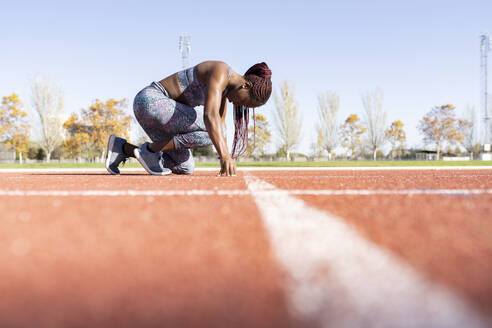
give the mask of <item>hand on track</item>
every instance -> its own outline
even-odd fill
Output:
[[[220,159],[221,168],[220,172],[217,176],[235,176],[236,174],[236,165],[233,159],[229,156],[228,157]]]

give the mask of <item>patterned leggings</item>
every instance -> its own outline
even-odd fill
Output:
[[[169,141],[173,139],[176,150],[164,152],[162,157],[164,166],[170,169],[176,174],[192,174],[194,170],[194,161],[190,148],[206,147],[212,144],[203,121],[203,111],[194,108],[178,102],[170,98],[167,92],[159,82],[153,82],[137,94],[134,100],[133,107],[135,116],[138,122],[153,142]]]

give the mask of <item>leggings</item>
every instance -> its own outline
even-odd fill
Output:
[[[159,82],[153,82],[137,94],[134,100],[133,107],[135,116],[137,121],[153,142],[169,141],[174,140],[175,150],[164,152],[162,158],[164,167],[171,169],[174,174],[192,174],[194,170],[194,160],[190,150],[192,148],[206,147],[212,144],[211,140],[205,127],[203,119],[203,111],[178,102],[170,98],[167,92]]]

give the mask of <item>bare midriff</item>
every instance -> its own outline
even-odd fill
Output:
[[[169,97],[179,102],[184,104],[189,105],[186,99],[183,94],[183,92],[179,85],[177,72],[160,81],[161,85],[165,88],[169,95]]]

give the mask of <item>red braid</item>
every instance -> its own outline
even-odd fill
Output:
[[[252,85],[250,91],[250,95],[257,101],[261,104],[266,103],[270,96],[272,91],[272,87],[271,78],[272,73],[267,64],[263,62],[254,65],[248,69],[244,75],[245,79],[249,81]]]
[[[248,69],[243,77],[253,85],[249,90],[251,97],[261,104],[266,103],[270,96],[272,91],[271,75],[272,75],[271,71],[266,63],[262,62],[254,65]],[[246,150],[248,143],[248,135],[249,109],[244,106],[234,106],[234,118],[235,130],[232,151],[232,157],[236,158],[242,155]],[[255,121],[254,110],[253,112],[253,118]],[[254,127],[254,134],[256,132]]]
[[[255,75],[266,79],[270,79],[272,74],[271,71],[268,66],[265,62],[261,62],[263,63],[258,63],[249,68],[246,72],[245,75]]]

